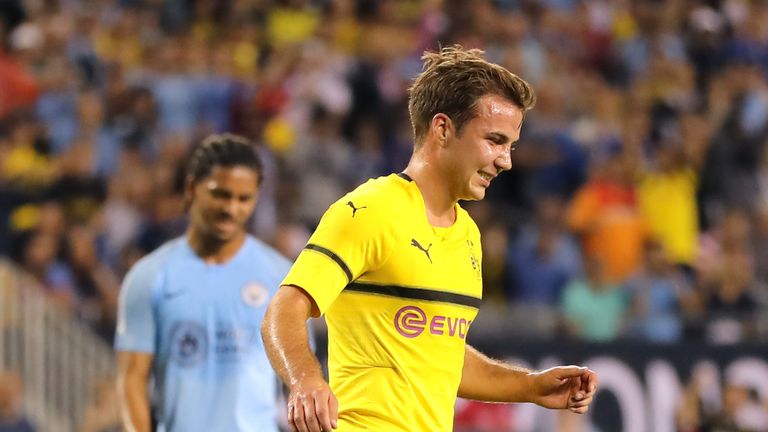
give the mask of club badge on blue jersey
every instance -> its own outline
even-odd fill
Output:
[[[268,290],[263,286],[256,282],[249,282],[242,288],[241,295],[242,299],[246,305],[255,308],[260,307],[265,304],[269,296]]]

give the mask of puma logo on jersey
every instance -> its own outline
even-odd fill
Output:
[[[431,242],[430,245],[426,248],[423,247],[417,240],[413,239],[412,238],[411,245],[413,246],[425,253],[430,263],[432,263],[431,257],[429,251],[429,250],[432,246]]]
[[[352,208],[352,217],[354,218],[357,211],[361,209],[367,208],[367,206],[355,207],[354,203],[352,201],[348,201],[347,204],[349,206]]]

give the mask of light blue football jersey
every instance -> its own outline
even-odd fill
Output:
[[[260,327],[267,306],[290,267],[290,262],[275,251],[249,235],[244,244],[234,257],[224,264],[206,264],[193,251],[184,237],[170,241],[137,263],[126,276],[120,294],[118,323],[115,342],[116,350],[153,353],[154,407],[160,430],[169,432],[220,431],[244,431],[277,432],[275,403],[277,379],[267,359],[260,335]]]

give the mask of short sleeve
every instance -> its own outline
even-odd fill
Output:
[[[155,278],[155,272],[147,262],[141,262],[127,274],[122,285],[118,305],[118,320],[115,341],[115,350],[120,351],[132,351],[154,353],[155,349],[156,321],[153,302],[153,286]]]
[[[330,207],[324,215],[305,248],[299,256],[284,281],[283,285],[294,285],[302,288],[312,296],[323,314],[348,284],[367,272],[380,266],[389,252],[385,240],[392,223],[381,203],[377,203],[363,198],[351,200],[345,197]]]

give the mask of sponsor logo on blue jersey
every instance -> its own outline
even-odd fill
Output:
[[[206,328],[199,323],[186,321],[182,321],[175,324],[171,330],[171,357],[179,366],[188,367],[196,365],[204,362],[207,356],[208,348],[208,341]]]

